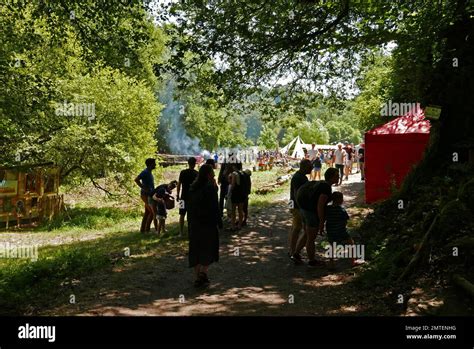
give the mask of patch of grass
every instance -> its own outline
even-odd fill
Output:
[[[287,199],[289,200],[289,181],[273,191],[269,193],[264,195],[252,193],[249,198],[249,205],[256,208],[263,208],[275,205],[275,201],[282,198],[283,194],[288,193]]]
[[[111,272],[114,265],[123,265],[132,262],[125,252],[130,250],[130,255],[136,258],[144,257],[157,252],[165,244],[180,245],[185,245],[185,241],[179,240],[177,224],[168,225],[168,232],[165,236],[148,235],[119,231],[110,236],[100,239],[59,246],[49,246],[38,249],[38,261],[14,259],[6,259],[0,260],[0,315],[36,314],[40,311],[58,304],[68,302],[69,296],[73,291],[73,281],[98,270],[110,268]]]
[[[120,202],[111,202],[105,203],[98,195],[96,202],[85,194],[78,193],[74,201],[76,205],[50,222],[46,222],[32,231],[36,234],[47,235],[46,241],[63,235],[90,235],[94,239],[55,246],[39,247],[37,261],[17,259],[0,259],[0,315],[28,315],[41,314],[42,309],[50,309],[69,302],[69,296],[74,293],[74,286],[83,277],[102,270],[113,272],[114,266],[126,266],[140,258],[148,258],[152,255],[159,253],[167,246],[174,250],[186,247],[187,242],[178,238],[178,226],[175,222],[178,215],[178,209],[169,211],[168,233],[164,236],[144,235],[137,232],[130,232],[129,224],[136,224],[137,230],[143,209],[141,203],[123,206]],[[251,194],[250,203],[251,207],[266,207],[273,205],[277,197],[288,192],[289,184],[287,183],[266,196]],[[252,175],[254,189],[266,184],[275,182],[277,177],[283,174],[282,170],[276,168],[271,171],[257,172]],[[175,179],[182,167],[177,166],[172,168],[167,168],[167,179]],[[132,259],[125,256],[125,249],[130,251]],[[108,231],[99,238],[92,235]]]
[[[140,208],[126,209],[107,207],[75,207],[63,213],[51,221],[50,222],[46,222],[38,227],[37,230],[58,230],[83,229],[102,229],[129,221],[136,221],[140,219],[142,214]]]

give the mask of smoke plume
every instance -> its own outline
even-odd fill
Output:
[[[159,130],[158,128],[159,137],[165,140],[169,149],[173,154],[188,155],[192,155],[201,154],[202,152],[198,138],[192,138],[188,135],[184,126],[184,118],[186,111],[186,106],[180,101],[175,99],[174,91],[175,93],[176,83],[172,80],[167,82],[166,86],[160,94],[159,99],[165,106],[160,119]]]

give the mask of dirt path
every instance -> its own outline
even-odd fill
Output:
[[[310,269],[306,265],[294,266],[287,256],[287,236],[291,221],[286,204],[287,198],[287,193],[278,198],[269,209],[253,209],[250,226],[237,233],[224,232],[221,236],[220,262],[210,266],[211,286],[202,290],[194,290],[192,271],[187,266],[186,247],[142,258],[132,258],[126,265],[109,272],[81,279],[71,292],[76,298],[76,304],[69,304],[47,311],[47,315],[233,315],[386,315],[390,313],[373,292],[361,291],[351,282],[358,271],[350,268],[344,263],[333,272],[324,267]],[[363,196],[363,183],[358,182],[359,175],[354,175],[338,189],[346,195],[346,205],[351,206],[360,203]],[[357,214],[364,215],[359,208]]]

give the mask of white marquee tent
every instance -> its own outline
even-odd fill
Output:
[[[312,145],[304,143],[298,135],[288,144],[280,150],[282,154],[288,155],[293,158],[302,159],[304,156],[304,148],[308,150],[312,149]],[[338,147],[334,145],[324,145],[316,144],[315,149],[322,149],[326,150],[331,149],[335,149]]]

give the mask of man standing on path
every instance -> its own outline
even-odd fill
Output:
[[[326,204],[330,201],[332,193],[332,185],[338,183],[339,179],[339,171],[334,168],[328,168],[324,175],[325,181],[311,181],[302,185],[297,192],[296,196],[296,200],[300,208],[303,224],[306,239],[299,239],[296,249],[295,254],[299,254],[306,241],[306,249],[309,261],[307,266],[314,267],[323,264],[315,259],[315,241],[317,234],[323,235],[324,229]]]
[[[152,158],[148,158],[145,162],[147,168],[144,170],[136,177],[135,182],[141,189],[141,198],[145,205],[145,211],[142,220],[140,231],[142,233],[149,232],[152,220],[153,220],[155,227],[155,231],[158,227],[156,218],[152,206],[152,201],[151,194],[154,189],[154,178],[152,172],[156,167],[156,160]]]
[[[346,152],[342,148],[342,144],[338,142],[337,146],[338,148],[334,151],[334,155],[333,156],[336,169],[339,171],[339,181],[336,185],[336,186],[342,184],[342,181],[344,173],[343,174],[344,168],[344,163],[346,156]]]
[[[198,173],[195,169],[196,163],[197,161],[195,157],[190,157],[188,160],[188,168],[180,172],[179,178],[177,186],[177,199],[179,203],[179,216],[180,214],[179,222],[179,226],[180,236],[183,237],[184,235],[184,220],[187,212],[186,203],[188,196],[190,186],[198,176]]]
[[[311,173],[312,169],[312,163],[307,159],[305,159],[300,162],[300,166],[298,171],[296,171],[291,180],[290,189],[290,211],[292,215],[292,226],[289,235],[289,255],[292,260],[296,263],[301,263],[301,257],[299,253],[296,253],[296,247],[299,235],[303,226],[302,219],[299,206],[296,201],[296,194],[299,188],[303,185],[308,181],[307,175]]]

